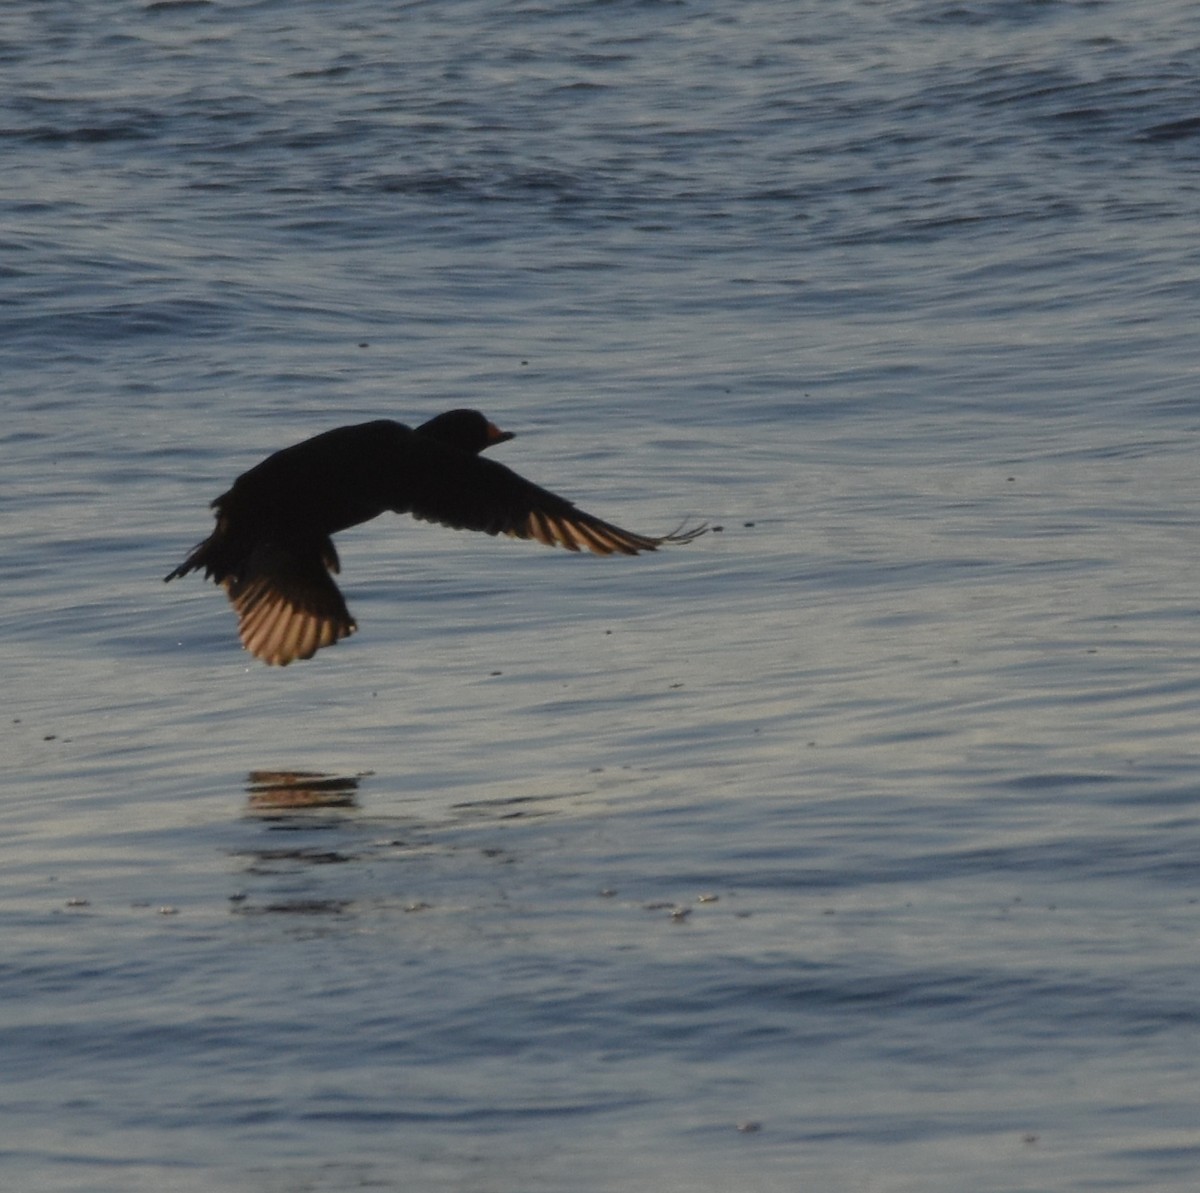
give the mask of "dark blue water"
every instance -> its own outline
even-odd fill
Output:
[[[271,3],[29,3],[0,12],[0,366],[3,370],[0,812],[0,1185],[25,1191],[394,1190],[935,1193],[1196,1188],[1200,699],[1196,350],[1199,12],[1183,2],[526,3]],[[468,402],[518,434],[501,459],[601,516],[652,534],[694,517],[723,528],[684,548],[638,559],[587,559],[387,518],[340,536],[344,590],[360,631],[310,662],[268,670],[240,651],[224,597],[195,577],[165,589],[159,580],[210,527],[207,502],[267,452],[339,423],[384,416],[413,421]]]

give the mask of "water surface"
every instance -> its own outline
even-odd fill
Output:
[[[1196,1113],[1197,612],[1195,90],[1200,21],[1190,3],[857,3],[264,3],[29,4],[0,18],[5,179],[0,197],[0,354],[4,370],[1,860],[0,1167],[5,1187],[39,1190],[794,1191],[1192,1190],[1199,1158]],[[342,535],[343,582],[360,633],[308,663],[268,670],[241,653],[223,596],[194,577],[164,589],[160,579],[209,528],[208,501],[267,452],[336,424],[387,415],[411,422],[468,402],[518,434],[502,459],[601,516],[655,534],[693,517],[722,527],[688,547],[640,559],[586,559],[390,519]]]

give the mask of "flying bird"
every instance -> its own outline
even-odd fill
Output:
[[[415,429],[388,419],[337,428],[272,454],[236,479],[231,488],[212,502],[217,526],[164,581],[201,569],[225,590],[236,612],[241,645],[264,663],[283,666],[351,635],[357,627],[332,576],[341,570],[332,535],[390,511],[453,528],[500,534],[602,555],[632,555],[690,541],[706,530],[703,525],[655,537],[630,532],[598,518],[479,453],[512,438],[476,410],[457,409],[438,415]]]

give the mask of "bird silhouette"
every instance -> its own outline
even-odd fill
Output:
[[[355,632],[356,624],[332,576],[341,570],[332,535],[389,511],[454,528],[510,536],[602,555],[631,555],[693,540],[706,529],[703,525],[655,537],[630,532],[598,518],[479,453],[514,436],[500,430],[477,410],[457,409],[436,416],[415,429],[389,419],[335,428],[273,454],[237,478],[229,490],[210,503],[216,512],[216,528],[165,578],[166,582],[200,569],[224,588],[236,612],[242,646],[263,662],[278,666],[309,657]]]

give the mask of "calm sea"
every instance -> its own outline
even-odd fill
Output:
[[[29,0],[0,7],[0,510],[0,1074],[0,1186],[23,1193],[337,1193],[356,1188],[451,1193],[1006,1193],[1105,1189],[1192,1193],[1200,1179],[1200,336],[1200,7],[1188,0],[339,1]],[[340,536],[344,587],[360,633],[308,663],[270,670],[240,651],[224,596],[195,576],[165,588],[160,579],[212,525],[207,503],[264,454],[332,426],[382,416],[412,421],[468,403],[518,435],[497,457],[604,518],[649,534],[702,518],[715,530],[689,546],[638,559],[594,559],[387,518]]]

